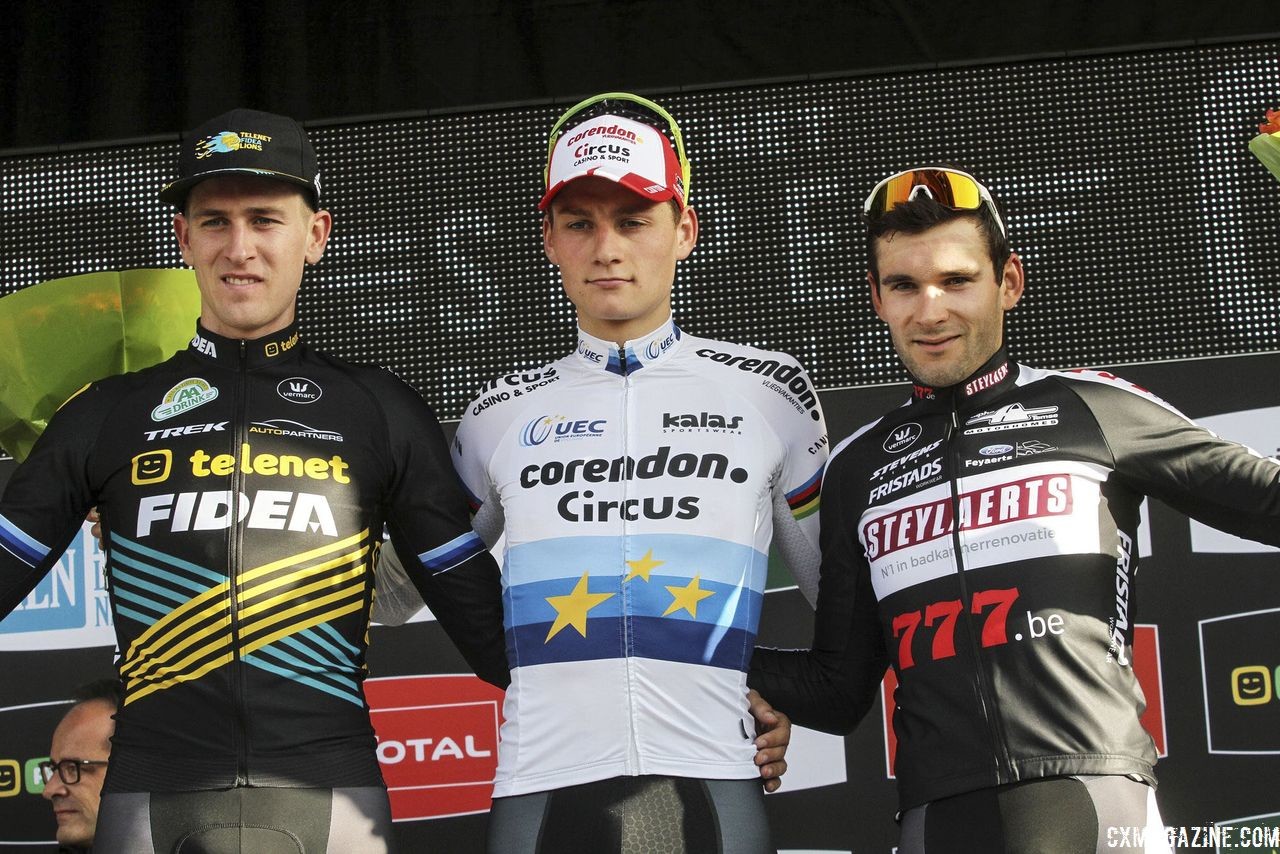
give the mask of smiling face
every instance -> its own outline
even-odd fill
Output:
[[[560,268],[565,293],[577,309],[579,324],[588,334],[620,344],[656,329],[670,314],[676,263],[690,255],[697,238],[697,217],[688,206],[676,215],[668,202],[653,203],[611,180],[584,176],[573,181],[556,195],[543,222],[544,246],[548,259]]]
[[[174,227],[184,261],[194,269],[201,296],[201,323],[213,333],[236,339],[255,339],[284,328],[294,320],[297,293],[305,264],[320,261],[333,222],[327,211],[312,212],[299,189],[280,181],[249,175],[227,175],[208,179],[194,186],[188,197],[185,212],[175,216]]]
[[[60,845],[88,847],[93,843],[106,766],[86,766],[81,768],[80,781],[74,784],[64,784],[57,772],[46,785],[42,794],[52,805],[57,823],[57,840]],[[110,738],[114,730],[113,714],[115,710],[110,703],[100,700],[92,700],[73,706],[54,731],[49,755],[54,762],[66,759],[107,760],[110,750]]]
[[[948,387],[967,378],[998,350],[1002,342],[1004,313],[1018,303],[1023,290],[1023,272],[1020,258],[1012,254],[997,283],[986,242],[977,224],[970,218],[956,219],[915,234],[896,232],[875,239],[880,281],[869,275],[875,312],[888,324],[896,350],[913,377],[933,387]]]

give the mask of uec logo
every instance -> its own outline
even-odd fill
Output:
[[[571,421],[560,415],[554,416],[544,415],[531,420],[521,432],[520,443],[522,447],[534,447],[542,444],[554,435],[556,441],[602,435],[607,419],[581,419]]]

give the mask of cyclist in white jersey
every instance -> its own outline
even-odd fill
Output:
[[[771,540],[811,601],[817,585],[816,511],[827,447],[823,416],[808,376],[791,356],[697,337],[681,330],[670,314],[676,264],[692,251],[698,234],[697,214],[686,204],[690,171],[677,125],[660,106],[634,96],[611,92],[573,106],[552,129],[543,202],[544,246],[579,317],[576,351],[548,366],[492,380],[466,411],[453,446],[454,462],[473,502],[476,530],[491,546],[505,533],[503,580],[507,651],[513,679],[505,701],[489,847],[491,851],[772,851],[758,776],[756,732],[745,682],[763,599]]]

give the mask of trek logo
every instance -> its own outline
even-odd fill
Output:
[[[915,422],[910,422],[894,429],[884,441],[882,445],[883,450],[888,453],[895,453],[907,449],[919,439],[923,431],[922,425]]]
[[[324,495],[272,490],[258,490],[252,495],[222,491],[168,493],[143,497],[139,502],[135,535],[140,538],[150,536],[157,522],[173,533],[196,531],[223,530],[247,520],[247,527],[252,529],[283,530],[300,533],[318,533],[334,538],[338,534],[332,510]]]
[[[705,412],[684,414],[663,413],[662,420],[662,426],[663,432],[690,432],[694,431],[703,432],[722,432],[733,431],[742,432],[738,429],[744,417],[739,415],[727,416]]]
[[[554,442],[603,436],[607,419],[582,419],[570,421],[564,416],[543,415],[533,419],[526,424],[520,435],[519,442],[522,447],[536,447],[554,437]]]
[[[1073,504],[1070,476],[1063,474],[1051,474],[985,488],[962,494],[957,498],[960,531],[966,531],[1042,517],[1070,514]],[[862,527],[861,536],[867,556],[871,560],[951,534],[954,522],[951,499],[945,498],[927,504],[904,508],[873,519]]]
[[[1054,405],[1027,409],[1019,403],[1013,403],[992,411],[984,412],[967,419],[966,426],[971,428],[964,430],[965,436],[1003,430],[1053,426],[1058,424],[1058,407]]]
[[[264,347],[264,353],[266,357],[273,358],[292,349],[299,342],[299,335],[296,331],[290,338],[280,342],[268,342]]]
[[[217,358],[217,351],[216,344],[212,341],[206,339],[197,333],[190,341],[190,346],[202,353],[212,358]]]
[[[214,400],[218,397],[218,390],[201,378],[188,378],[173,386],[164,396],[161,403],[151,412],[151,419],[158,422],[162,421]]]
[[[322,388],[313,381],[302,377],[292,377],[280,382],[277,387],[277,393],[283,399],[292,403],[303,404],[309,404],[319,400],[322,395]]]
[[[333,431],[310,427],[300,422],[282,418],[257,422],[253,422],[248,429],[248,433],[254,433],[293,438],[304,438],[338,442],[344,442],[342,434]]]
[[[229,423],[223,420],[222,422],[186,425],[181,427],[164,428],[163,430],[145,431],[145,435],[148,442],[158,439],[165,439],[211,432],[223,432]]]

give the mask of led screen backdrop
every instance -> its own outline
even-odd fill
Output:
[[[1275,347],[1280,314],[1280,186],[1245,148],[1267,108],[1280,106],[1280,41],[653,94],[681,120],[693,164],[692,197],[702,223],[701,242],[679,273],[676,315],[690,331],[794,353],[823,389],[901,379],[900,367],[865,295],[865,247],[857,212],[874,181],[904,166],[948,159],[976,169],[1006,204],[1013,241],[1028,265],[1029,294],[1012,317],[1012,336],[1027,360],[1054,367],[1250,352]],[[389,363],[447,418],[457,417],[485,379],[557,357],[572,344],[571,310],[540,247],[538,202],[546,132],[565,105],[560,103],[312,128],[336,229],[324,261],[309,272],[301,311],[311,342],[344,358]],[[181,265],[170,230],[171,213],[155,196],[174,170],[177,142],[161,141],[0,158],[0,294],[51,278],[98,270]]]

